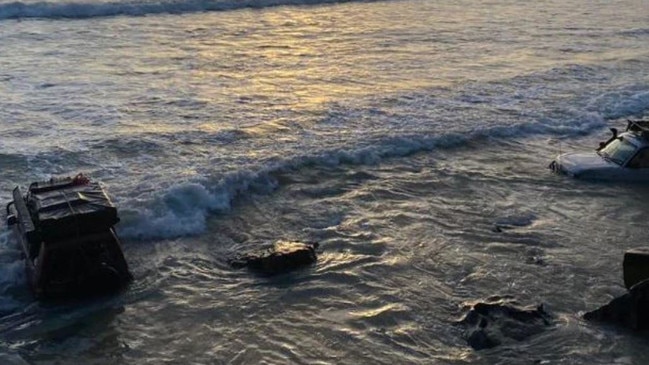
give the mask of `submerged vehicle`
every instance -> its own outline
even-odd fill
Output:
[[[132,278],[113,226],[120,221],[116,209],[99,183],[90,181],[85,175],[80,174],[72,178],[52,179],[48,181],[32,183],[24,195],[18,186],[13,191],[13,200],[6,205],[8,226],[12,229],[20,242],[25,256],[27,275],[32,288],[38,299],[62,299],[112,293],[116,292],[125,287]]]
[[[633,181],[649,181],[649,120],[629,120],[625,131],[619,134],[616,128],[611,128],[612,136],[608,141],[602,142],[597,150],[592,152],[568,153],[559,155],[550,163],[549,168],[555,172],[582,179]]]

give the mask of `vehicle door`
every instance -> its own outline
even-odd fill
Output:
[[[628,180],[635,181],[649,181],[649,147],[645,147],[641,149],[627,162],[625,170],[625,174]]]

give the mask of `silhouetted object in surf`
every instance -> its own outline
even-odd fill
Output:
[[[521,307],[509,298],[494,297],[470,306],[470,311],[457,323],[467,327],[466,338],[469,345],[476,350],[492,348],[510,340],[521,341],[529,337],[543,332],[551,323],[551,317],[544,309],[542,305],[535,307]]]
[[[116,209],[99,183],[91,181],[80,173],[73,178],[53,179],[49,181],[32,183],[24,196],[18,186],[13,191],[13,201],[6,205],[8,226],[13,229],[23,249],[28,279],[37,298],[42,299],[63,299],[110,293],[117,291],[122,288],[132,279],[118,239],[113,228],[119,220]]]
[[[278,241],[270,247],[266,247],[252,252],[242,254],[228,261],[233,267],[238,268],[246,267],[254,271],[263,275],[274,275],[283,273],[313,264],[317,259],[316,249],[319,243],[306,243],[291,241]]]
[[[627,250],[624,255],[623,264],[623,274],[625,287],[629,289],[638,283],[646,279],[649,279],[649,247],[639,247],[633,249]]]
[[[645,280],[636,284],[626,293],[614,299],[607,304],[596,310],[585,313],[583,317],[587,320],[604,322],[623,326],[635,330],[642,330],[649,329],[649,280]]]
[[[649,248],[640,247],[629,250],[625,252],[623,263],[624,283],[628,292],[612,300],[607,304],[598,309],[585,313],[583,317],[587,320],[609,323],[623,326],[635,330],[642,330],[649,329]]]

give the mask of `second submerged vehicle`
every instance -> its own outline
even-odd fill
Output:
[[[644,181],[649,181],[649,120],[629,120],[625,131],[619,134],[616,128],[611,128],[612,136],[608,141],[602,142],[597,150],[592,152],[566,153],[559,155],[548,165],[553,171],[577,178],[597,180]]]

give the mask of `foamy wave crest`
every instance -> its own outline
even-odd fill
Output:
[[[0,312],[2,314],[14,311],[20,307],[21,303],[14,299],[10,293],[14,288],[26,286],[27,282],[25,271],[25,263],[21,258],[21,252],[17,243],[12,238],[11,232],[7,230],[0,230]]]
[[[0,293],[5,294],[10,289],[20,286],[24,285],[26,283],[25,270],[25,263],[21,260],[15,260],[17,261],[6,262],[2,264],[2,275],[0,275]],[[8,304],[1,300],[0,301],[0,312],[5,311]]]
[[[15,2],[0,4],[0,20],[7,19],[38,18],[75,18],[79,19],[86,18],[117,16],[122,15],[129,16],[141,16],[149,14],[160,14],[165,13],[174,14],[213,11],[223,11],[247,8],[261,8],[284,5],[310,5],[332,3],[338,3],[354,1],[370,1],[368,0],[182,0],[178,1],[153,1],[149,2],[139,1],[107,2]]]
[[[206,187],[198,183],[187,183],[180,185],[174,186],[163,195],[154,201],[151,206],[142,211],[123,209],[121,214],[123,222],[120,226],[120,234],[127,237],[133,237],[145,239],[171,237],[195,234],[204,231],[208,212],[226,212],[230,206],[230,196],[208,191]]]
[[[261,166],[255,171],[245,170],[197,182],[187,182],[176,185],[155,197],[149,205],[139,209],[122,208],[122,221],[119,228],[119,234],[126,238],[149,240],[201,234],[205,231],[207,218],[212,214],[220,214],[227,213],[236,199],[249,193],[270,193],[278,187],[277,173],[294,172],[304,168],[324,166],[353,165],[374,165],[385,159],[403,157],[419,152],[456,147],[473,140],[488,138],[517,138],[545,134],[580,135],[604,127],[607,122],[597,114],[586,114],[580,118],[562,124],[552,124],[541,122],[514,125],[479,128],[467,132],[438,135],[406,135],[387,138],[375,142],[370,146],[364,146],[349,150],[329,150],[309,155],[298,156]]]
[[[627,117],[630,115],[639,115],[646,114],[649,108],[649,92],[644,84],[639,86],[618,90],[605,93],[592,102],[597,108],[610,119],[615,119]]]

